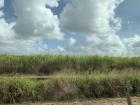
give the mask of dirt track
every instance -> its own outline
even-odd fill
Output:
[[[79,102],[80,101],[75,102],[71,102],[61,103],[57,102],[59,103],[56,102],[52,103],[33,103],[35,104],[30,103],[18,104],[10,104],[13,105],[127,105],[126,100],[125,98],[116,98],[112,99],[100,99],[89,101],[85,101],[87,100],[83,101]],[[133,105],[140,105],[140,97],[138,98],[139,97],[134,97],[132,98],[133,102]]]

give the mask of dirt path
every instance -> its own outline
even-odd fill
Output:
[[[127,105],[126,100],[125,98],[117,98],[111,99],[113,98],[109,99],[111,98],[107,99],[100,99],[89,101],[84,101],[78,102],[80,101],[76,102],[61,103],[57,102],[59,103],[33,103],[35,104],[30,103],[18,104],[10,104],[13,105]],[[140,105],[140,97],[138,98],[139,97],[134,97],[132,98],[133,102],[133,105]]]

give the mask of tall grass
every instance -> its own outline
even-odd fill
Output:
[[[125,70],[130,69],[139,70],[140,68],[140,57],[126,58],[128,57],[110,57],[92,56],[85,56],[81,57],[71,56],[53,56],[49,55],[43,56],[40,55],[36,56],[0,56],[0,74],[6,74],[10,73],[14,74],[18,73],[23,74],[42,74],[47,75],[52,74],[56,72],[59,72],[64,70],[78,72],[92,72],[97,70],[98,71],[111,71],[115,69],[118,70]]]
[[[0,103],[14,103],[28,101],[53,101],[81,99],[99,98],[106,97],[122,97],[126,95],[127,88],[131,89],[130,90],[130,94],[135,96],[140,94],[140,57],[126,58],[128,57],[118,57],[86,56],[79,57],[73,56],[55,56],[47,55],[43,56],[40,55],[36,56],[0,56],[0,74],[24,74],[48,75],[51,77],[47,80],[37,80],[17,78],[18,79],[0,79]]]
[[[121,73],[114,71],[115,72],[105,73],[97,73],[99,72],[89,75],[75,75],[77,74],[71,75],[57,75],[47,80],[42,80],[22,79],[18,79],[20,78],[14,79],[1,79],[0,82],[0,102],[3,103],[12,103],[34,101],[42,101],[40,102],[47,101],[58,101],[86,99],[102,98],[113,97],[121,97],[126,96],[126,92],[129,85],[130,90],[130,94],[134,96],[138,96],[140,93],[140,79],[139,72],[132,71],[128,72],[121,72]]]

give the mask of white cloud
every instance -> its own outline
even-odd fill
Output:
[[[115,35],[111,33],[110,36],[108,33],[107,36],[101,35],[95,35],[91,37],[88,37],[87,40],[89,43],[90,48],[91,46],[91,54],[95,54],[108,55],[113,55],[115,56],[120,55],[124,55],[125,51],[125,47],[123,43],[120,39],[119,36]]]
[[[61,0],[45,0],[48,2],[46,2],[48,6],[53,7],[57,7],[59,5],[58,2],[59,1]]]
[[[8,42],[12,40],[13,40],[13,39],[15,35],[14,29],[13,31],[12,28],[14,24],[15,23],[8,24],[2,17],[0,20],[0,42]]]
[[[47,44],[43,43],[41,39],[39,38],[32,38],[24,40],[22,39],[17,39],[15,38],[16,34],[14,30],[12,29],[15,24],[16,23],[12,23],[8,24],[2,17],[0,20],[0,54],[35,54],[46,53],[48,49],[47,48]]]
[[[14,24],[15,23],[10,23],[10,24],[6,22],[4,18],[3,19],[4,12],[3,14],[3,9],[2,9],[4,6],[4,0],[0,0],[0,55],[2,53],[6,54],[4,53],[10,53],[11,46],[10,48],[9,44],[10,46],[13,42],[13,38],[14,40],[15,33],[12,29],[12,28]]]
[[[4,0],[0,0],[0,7],[1,9],[4,5]]]
[[[49,1],[51,0],[40,0],[36,1],[32,0],[28,1],[22,0],[15,0],[13,3],[13,4],[15,8],[15,13],[18,17],[16,21],[15,22],[7,23],[3,16],[2,18],[3,12],[4,11],[0,10],[0,51],[1,54],[34,54],[47,53],[48,51],[48,45],[46,44],[47,42],[44,43],[41,38],[42,38],[46,37],[43,35],[46,35],[48,39],[55,39],[59,40],[63,39],[63,33],[60,32],[59,23],[57,16],[54,16],[51,10],[45,8],[45,4],[50,5],[50,7],[57,6],[58,6],[57,0]],[[2,1],[3,0],[0,0],[0,7],[2,8],[4,5]],[[20,39],[16,37],[21,37],[21,39]],[[40,37],[35,37],[35,36],[39,36]],[[47,32],[47,36],[46,34]]]
[[[57,46],[58,52],[58,53],[62,53],[65,52],[65,49],[62,47],[61,46]]]
[[[57,16],[58,15],[53,15],[53,14],[51,10],[52,9],[46,8],[46,5],[48,5],[52,7],[57,6],[58,6],[58,0],[24,0],[14,0],[14,3],[15,13],[17,17],[16,25],[14,27],[15,30],[18,36],[18,37],[25,38],[33,37],[38,36],[42,36],[46,35],[48,38],[49,39],[53,39],[62,40],[64,36],[59,27],[59,20]]]
[[[89,34],[98,33],[103,33],[113,31],[112,28],[117,29],[121,28],[120,27],[120,19],[115,17],[115,11],[114,11],[118,5],[122,0],[71,0],[66,6],[60,16],[61,16],[61,23],[64,29],[65,30],[66,30],[73,33]]]
[[[62,12],[60,16],[61,24],[63,28],[64,31],[68,31],[68,32],[77,34],[77,35],[81,34],[84,35],[85,39],[84,43],[82,40],[82,42],[78,40],[77,39],[77,44],[68,48],[67,48],[69,53],[71,50],[71,52],[81,54],[89,54],[113,55],[120,55],[124,54],[125,50],[125,47],[123,43],[119,37],[116,33],[120,28],[121,30],[121,19],[115,16],[115,10],[122,1],[123,0],[71,0],[66,6]]]
[[[118,0],[105,0],[101,2],[102,1],[96,0],[71,0],[71,1],[64,9],[64,10],[60,16],[60,23],[58,17],[52,13],[51,9],[45,7],[47,5],[51,7],[56,7],[59,5],[58,2],[60,0],[40,0],[36,1],[32,0],[14,0],[14,3],[13,3],[17,19],[15,23],[9,24],[3,19],[0,20],[0,30],[1,28],[0,34],[1,42],[0,40],[1,45],[5,46],[7,47],[0,47],[2,51],[6,52],[26,54],[24,53],[32,53],[36,52],[36,53],[40,52],[44,53],[48,51],[48,45],[41,42],[40,38],[45,36],[46,35],[48,39],[55,39],[59,40],[63,39],[63,34],[59,26],[61,21],[61,25],[63,26],[63,30],[66,31],[78,34],[79,33],[85,34],[87,39],[83,42],[81,42],[71,37],[69,40],[69,48],[65,49],[61,46],[57,46],[57,50],[55,50],[59,53],[65,52],[67,53],[72,52],[84,54],[113,54],[117,52],[120,52],[119,48],[123,49],[123,45],[120,40],[118,36],[115,35],[115,33],[120,27],[120,22],[119,18],[115,17],[115,13],[114,11],[120,1]],[[20,39],[13,39],[16,37],[14,36],[22,38]],[[112,39],[116,39],[115,41]],[[38,36],[40,37],[35,37]]]
[[[14,42],[14,40],[15,33],[12,29],[13,24],[14,25],[13,23],[9,24],[2,18],[0,20],[0,54],[7,51],[10,52],[10,48],[8,48],[12,45],[10,44]]]
[[[119,54],[119,56],[123,55],[121,56],[125,55],[125,52],[126,50],[124,45],[118,36],[114,35],[109,35],[109,37],[104,36],[94,35],[95,36],[91,36],[87,37],[87,39],[81,41],[77,41],[75,45],[68,47],[67,48],[67,52],[71,53],[69,54],[88,55],[103,55],[114,56],[118,56]],[[114,39],[116,40],[113,40]]]
[[[140,36],[139,35],[135,35],[134,37],[127,38],[123,39],[123,40],[126,45],[127,51],[127,55],[132,56],[140,56]]]
[[[4,7],[4,0],[0,0],[0,9],[1,9]],[[2,10],[1,10],[0,11],[0,19],[4,14]]]
[[[71,37],[69,40],[69,45],[72,46],[76,43],[76,39],[75,39]]]
[[[30,41],[30,39],[26,40],[13,39],[6,42],[0,42],[0,54],[16,54],[21,55],[26,54],[24,55],[29,54],[44,54],[48,53],[48,45],[45,43],[43,43],[42,39],[34,38],[33,40],[33,37]]]
[[[4,14],[3,11],[0,11],[0,17],[1,19]]]

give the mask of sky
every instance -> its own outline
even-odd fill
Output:
[[[140,8],[140,0],[0,0],[0,54],[20,55],[43,54],[51,54],[74,55],[91,55],[114,56],[140,56],[140,12],[139,14]]]

